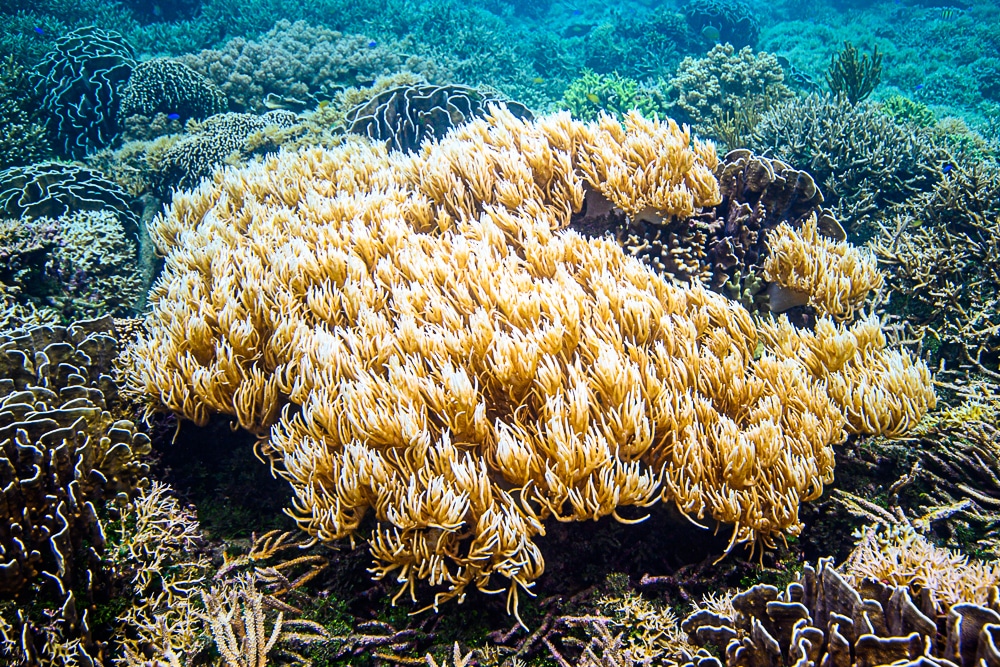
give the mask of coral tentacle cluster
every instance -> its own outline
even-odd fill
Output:
[[[378,520],[370,541],[376,577],[394,577],[411,596],[422,580],[438,591],[433,604],[464,594],[469,584],[490,592],[505,578],[513,600],[541,574],[545,563],[534,540],[549,517],[579,521],[617,514],[619,508],[667,500],[694,519],[708,518],[735,525],[733,544],[799,531],[798,504],[819,494],[834,468],[832,445],[845,435],[844,405],[827,390],[828,378],[776,344],[760,349],[757,326],[743,307],[707,290],[670,283],[627,254],[611,239],[588,239],[564,229],[589,197],[638,217],[683,218],[720,201],[714,149],[671,122],[648,121],[635,114],[585,125],[560,114],[529,123],[498,109],[407,156],[356,140],[338,149],[285,153],[241,170],[225,170],[193,192],[180,193],[152,230],[167,265],[151,296],[148,331],[125,355],[131,389],[201,425],[220,412],[261,436],[261,448],[295,491],[293,514],[305,530],[323,540],[352,537],[368,512]],[[899,399],[919,414],[934,400],[925,374]],[[836,344],[845,331],[834,325],[814,335],[817,349]],[[893,413],[868,422],[890,432],[901,418]],[[864,379],[879,387],[888,372],[876,364]],[[879,348],[858,362],[904,358]]]

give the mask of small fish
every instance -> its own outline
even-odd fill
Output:
[[[702,28],[701,34],[707,41],[718,43],[721,38],[720,28],[709,24]]]
[[[372,48],[376,48],[378,44],[376,40],[372,40],[368,42],[368,47],[374,49]]]
[[[33,31],[37,34],[43,36],[46,34],[44,29],[40,27],[37,26],[33,28]]]
[[[962,14],[962,10],[955,8],[942,8],[940,14],[941,18],[944,20],[952,20],[957,18]]]
[[[942,168],[942,172],[946,174],[952,171],[954,167],[953,166],[952,164],[948,163],[949,164],[945,164]]]
[[[915,90],[920,90],[924,88],[924,84],[920,83],[915,86]]]
[[[582,10],[577,8],[578,9],[573,9],[572,14],[574,16],[579,16],[583,14]]]
[[[180,119],[180,114],[176,113],[171,113],[166,116],[170,120],[175,121]]]
[[[319,102],[318,107],[319,110],[324,110],[329,106],[330,102],[329,100],[324,100]]]
[[[543,77],[539,76],[532,79],[532,83],[539,85],[545,83],[545,79]]]
[[[599,96],[593,93],[587,93],[586,96],[588,100],[594,104],[600,104],[600,100]]]
[[[580,37],[586,35],[595,27],[591,24],[578,23],[567,26],[563,31],[563,36],[568,38],[573,37]]]

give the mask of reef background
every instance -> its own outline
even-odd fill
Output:
[[[944,568],[961,574],[969,556],[975,567],[932,620],[945,627],[952,607],[967,601],[997,613],[997,599],[979,593],[996,585],[1000,388],[1000,4],[903,0],[869,2],[698,0],[682,3],[371,1],[5,1],[0,9],[0,343],[8,361],[3,382],[4,480],[31,476],[17,429],[42,442],[53,427],[78,433],[80,465],[50,456],[49,490],[31,501],[49,509],[46,493],[76,512],[61,554],[72,553],[62,592],[6,569],[0,588],[4,657],[16,664],[168,664],[171,654],[149,637],[183,635],[188,647],[176,664],[446,665],[684,664],[698,660],[693,630],[678,624],[701,598],[764,583],[783,588],[810,562],[829,556],[861,573],[877,556],[934,546]],[[732,173],[767,160],[823,193],[809,200],[801,186],[783,220],[814,214],[834,219],[848,241],[871,252],[886,280],[860,308],[877,316],[892,346],[908,350],[933,370],[938,407],[902,437],[854,435],[835,446],[835,482],[799,509],[804,531],[768,549],[724,554],[730,528],[701,529],[661,502],[641,524],[549,522],[538,544],[546,555],[546,571],[513,619],[504,598],[470,590],[467,600],[417,614],[434,596],[391,604],[398,583],[372,580],[364,544],[313,545],[283,511],[292,504],[291,488],[255,455],[255,437],[216,414],[203,427],[156,412],[126,392],[116,355],[136,337],[150,288],[162,268],[147,229],[177,191],[194,187],[220,169],[248,165],[284,150],[343,147],[354,134],[413,152],[498,103],[524,119],[564,110],[583,122],[638,111],[647,117],[672,118],[717,145]],[[663,265],[681,232],[610,222],[604,228],[635,254],[674,279],[691,280],[684,265]],[[710,265],[712,288],[752,309],[764,308],[761,265],[748,259],[737,268]],[[767,200],[741,181],[713,214],[722,219],[731,204]],[[24,428],[28,405],[60,413]],[[896,572],[916,599],[927,581]],[[725,646],[716,638],[706,650],[726,663]],[[8,498],[0,522],[22,511]],[[62,525],[55,521],[38,532],[47,541]],[[817,314],[805,307],[791,313],[810,323]],[[8,545],[27,538],[3,533]]]

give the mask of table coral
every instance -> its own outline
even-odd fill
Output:
[[[845,436],[844,406],[826,391],[822,368],[811,369],[777,345],[758,350],[758,330],[744,308],[708,291],[671,284],[625,254],[612,239],[587,239],[563,229],[589,196],[636,219],[672,220],[719,203],[715,150],[672,123],[649,121],[636,114],[586,125],[561,114],[526,123],[501,108],[408,156],[355,140],[334,151],[287,153],[242,170],[230,170],[193,192],[180,194],[151,230],[166,259],[166,270],[152,293],[148,330],[126,354],[128,384],[158,406],[203,424],[215,413],[231,414],[241,426],[260,435],[260,449],[295,490],[293,514],[306,531],[324,541],[354,536],[368,512],[378,521],[369,540],[376,578],[395,578],[412,597],[423,580],[437,592],[433,604],[463,596],[470,585],[489,592],[506,586],[511,604],[541,574],[545,562],[534,540],[550,516],[566,521],[596,519],[664,499],[692,518],[733,523],[732,545],[799,531],[798,504],[819,495],[832,473],[833,443]],[[902,416],[872,400],[872,425],[887,432],[904,427],[933,398],[927,383],[901,387]],[[830,360],[829,374],[880,361],[878,340],[870,335],[856,359],[835,333],[817,335]],[[880,392],[887,375],[878,367],[862,378]]]

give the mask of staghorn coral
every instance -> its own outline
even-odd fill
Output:
[[[758,152],[770,151],[778,159],[812,174],[848,231],[854,231],[862,221],[879,215],[881,211],[933,186],[940,178],[940,167],[951,159],[935,142],[929,130],[897,123],[867,103],[853,105],[845,99],[810,96],[804,99],[792,99],[779,104],[765,114],[755,130],[750,148]]]
[[[881,225],[872,247],[892,278],[888,282],[888,300],[882,305],[886,312],[901,318],[925,350],[940,359],[995,371],[1000,357],[1000,301],[997,289],[1000,272],[1000,170],[985,163],[971,167],[960,166],[943,175],[933,189],[915,198],[895,216]]]
[[[179,115],[181,119],[201,119],[227,110],[228,105],[225,95],[213,83],[181,62],[164,58],[156,58],[136,65],[121,93],[120,115],[123,119],[135,115],[153,116],[158,113]]]
[[[117,137],[119,131],[117,115],[120,96],[119,89],[129,77],[135,62],[132,48],[119,33],[95,27],[85,27],[73,31],[58,39],[53,50],[49,52],[34,72],[35,86],[50,117],[49,130],[53,144],[61,148],[63,154],[76,158],[108,145]]]
[[[750,46],[737,51],[732,44],[719,44],[712,48],[704,58],[687,57],[680,64],[676,73],[668,82],[669,90],[674,98],[673,109],[701,129],[710,129],[710,121],[734,114],[742,108],[768,107],[794,95],[784,83],[783,70],[775,55],[768,53],[754,53]]]
[[[366,101],[349,110],[346,115],[347,131],[381,142],[387,142],[391,150],[416,151],[423,142],[444,136],[449,130],[486,113],[490,105],[503,105],[517,117],[530,120],[533,116],[527,108],[516,102],[506,100],[490,92],[457,85],[436,86],[424,85],[403,85],[379,92]]]
[[[788,309],[778,305],[779,299],[775,287],[785,290],[780,299],[800,305],[803,300],[821,316],[828,316],[839,322],[853,320],[857,310],[872,291],[880,289],[884,279],[878,268],[875,256],[869,251],[860,249],[844,241],[839,242],[820,237],[816,218],[814,214],[796,230],[784,222],[772,231],[767,242],[769,253],[762,266],[764,278],[771,283],[770,309],[774,313]]]
[[[148,468],[140,457],[149,452],[151,442],[128,421],[115,419],[108,410],[115,397],[115,384],[109,376],[116,345],[110,318],[61,327],[43,326],[24,329],[0,337],[0,488],[0,596],[18,602],[37,587],[39,599],[51,600],[57,611],[0,603],[0,655],[31,664],[56,644],[63,644],[73,659],[83,660],[102,651],[91,634],[86,606],[107,600],[112,574],[102,563],[107,541],[98,516],[102,504],[120,494],[126,499],[142,484]]]
[[[196,55],[183,56],[179,60],[217,85],[227,96],[231,110],[263,113],[269,109],[266,103],[268,97],[306,102],[317,99],[331,99],[340,88],[373,82],[377,77],[407,70],[421,75],[433,82],[447,77],[440,74],[434,64],[426,58],[402,56],[394,44],[373,44],[366,36],[346,34],[298,21],[279,20],[274,27],[257,41],[248,41],[242,38],[233,39],[220,50],[206,50]]]
[[[871,382],[873,394],[897,378],[877,365],[886,358],[910,364],[904,355],[882,353],[871,331],[857,360],[835,336],[820,339],[816,347],[837,346],[830,358],[855,372],[806,368],[794,354],[757,353],[758,332],[745,309],[703,289],[677,287],[656,276],[612,242],[561,232],[589,192],[637,217],[669,221],[718,202],[714,151],[676,126],[631,115],[587,125],[560,114],[530,124],[497,109],[409,156],[354,142],[332,152],[287,153],[180,194],[152,230],[168,266],[154,290],[147,331],[126,353],[128,385],[165,408],[203,425],[214,412],[232,415],[241,426],[261,435],[260,448],[295,491],[293,513],[305,531],[325,541],[355,536],[368,512],[377,520],[369,541],[375,577],[400,581],[399,598],[425,580],[436,592],[433,604],[463,596],[468,585],[495,592],[498,578],[506,579],[510,603],[540,575],[544,560],[534,540],[550,516],[566,521],[595,519],[662,498],[690,516],[735,524],[731,545],[798,531],[797,504],[819,494],[833,467],[831,443],[843,438],[844,415],[823,387],[835,374],[850,393],[852,376]],[[921,413],[930,393],[925,367],[909,364],[918,386],[892,384],[900,398],[868,400],[869,426],[893,433]]]

